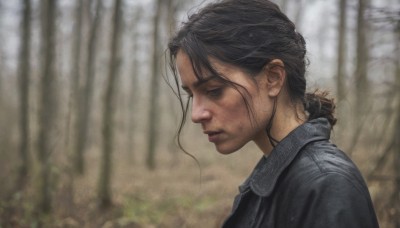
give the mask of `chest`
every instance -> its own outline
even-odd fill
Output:
[[[285,205],[284,199],[282,198],[282,194],[273,193],[271,196],[266,197],[262,197],[255,194],[249,189],[247,189],[236,196],[230,216],[226,220],[222,228],[254,228],[283,227],[285,220],[286,215],[283,211],[283,205]]]

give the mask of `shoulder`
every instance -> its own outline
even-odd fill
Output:
[[[310,143],[303,148],[301,150],[296,158],[288,169],[288,175],[293,177],[301,182],[301,186],[308,182],[314,182],[323,180],[327,181],[334,180],[336,185],[340,184],[351,185],[359,191],[366,193],[366,184],[359,170],[349,157],[328,140],[323,140]]]
[[[284,212],[285,216],[291,218],[289,222],[309,224],[305,227],[320,227],[325,223],[324,227],[377,227],[376,217],[368,189],[359,171],[353,162],[341,151],[334,145],[326,140],[311,143],[302,149],[296,158],[282,177],[281,188],[283,197],[291,200],[285,200]]]

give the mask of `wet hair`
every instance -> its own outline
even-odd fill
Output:
[[[188,19],[170,41],[168,46],[170,63],[177,89],[176,93],[180,101],[183,115],[178,133],[178,142],[180,146],[179,135],[186,120],[189,101],[185,104],[180,94],[179,82],[176,66],[176,58],[179,51],[183,51],[189,58],[198,81],[204,80],[204,72],[208,72],[221,78],[224,82],[232,84],[216,71],[210,62],[210,57],[238,67],[250,75],[256,75],[262,71],[265,66],[275,59],[279,59],[283,62],[286,73],[286,87],[292,102],[301,102],[308,113],[309,120],[321,117],[327,118],[332,127],[337,122],[333,114],[335,107],[333,99],[329,99],[326,92],[320,92],[306,93],[306,42],[302,35],[296,31],[294,23],[281,11],[277,5],[267,0],[221,0],[207,5],[198,12],[190,15]],[[276,143],[269,133],[269,129],[266,129],[272,145]],[[267,128],[271,127],[273,115]],[[244,98],[248,109],[248,104]]]

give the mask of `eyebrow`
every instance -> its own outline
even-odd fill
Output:
[[[212,80],[219,80],[219,77],[214,75],[213,75],[211,76],[210,76],[204,79],[200,80],[197,81],[193,83],[193,87],[196,88],[197,88],[206,83],[207,83]],[[189,89],[187,86],[184,85],[180,86],[186,91],[190,90]]]

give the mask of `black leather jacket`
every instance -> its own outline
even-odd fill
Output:
[[[269,156],[261,159],[250,176],[239,188],[240,194],[236,196],[231,214],[226,220],[223,226],[225,228],[292,228],[372,228],[379,227],[368,189],[359,171],[351,160],[333,144],[329,141],[331,128],[326,118],[319,118],[305,123],[294,130],[277,145]]]

